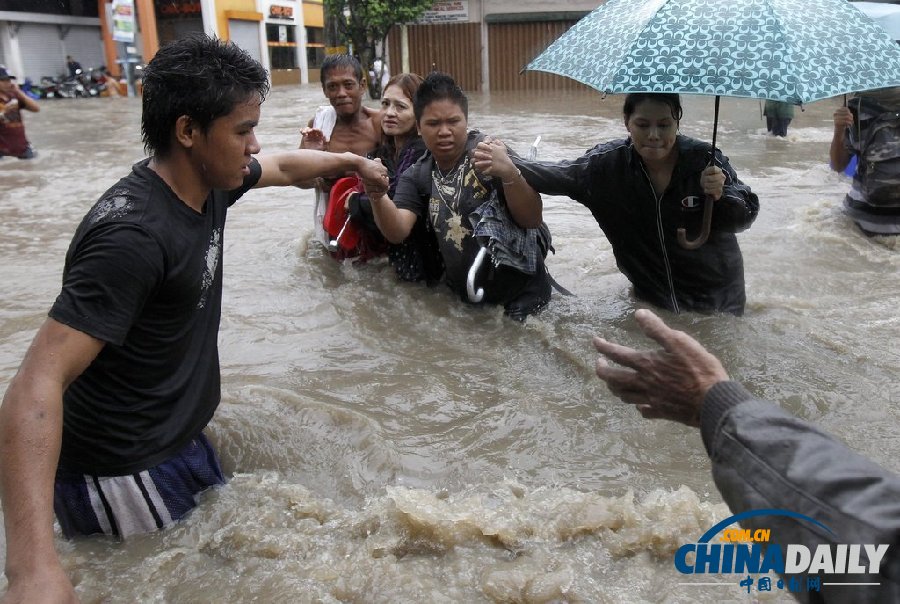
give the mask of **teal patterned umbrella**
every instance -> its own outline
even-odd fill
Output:
[[[851,92],[900,85],[900,47],[887,33],[846,0],[609,0],[582,19],[524,68],[566,76],[606,93],[663,92],[770,99],[802,104]]]
[[[851,92],[900,85],[900,48],[893,38],[846,0],[608,0],[573,26],[524,68],[569,77],[605,93],[647,92],[710,95],[716,97],[712,144],[715,149],[720,96],[781,100],[798,105]],[[689,250],[701,246],[708,236],[712,212],[710,203],[706,203],[703,231],[698,239],[689,243],[680,229],[678,242]]]

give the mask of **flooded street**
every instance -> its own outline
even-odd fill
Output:
[[[501,310],[465,307],[445,288],[399,282],[385,261],[339,264],[311,246],[313,192],[290,188],[252,190],[230,211],[224,252],[225,278],[221,331],[222,403],[208,430],[231,480],[173,530],[117,543],[98,538],[58,544],[82,602],[746,602],[749,598],[730,576],[706,577],[722,585],[699,586],[673,568],[674,551],[729,515],[713,484],[699,432],[670,422],[649,422],[613,398],[594,374],[593,334],[646,348],[633,318],[636,302],[589,210],[569,199],[545,196],[545,216],[557,251],[546,262],[555,279],[575,296],[555,296],[546,310],[523,326],[503,317]],[[730,375],[758,394],[836,434],[856,450],[893,469],[899,469],[900,369],[900,245],[890,238],[866,239],[840,209],[850,180],[828,170],[833,111],[841,99],[821,101],[797,111],[786,140],[767,136],[758,100],[724,99],[717,142],[742,179],[760,196],[761,212],[753,227],[738,236],[744,256],[748,303],[745,317],[660,314],[672,325],[687,330],[721,358]],[[42,100],[40,113],[25,115],[28,136],[40,155],[33,161],[0,158],[0,385],[4,390],[58,292],[65,252],[77,224],[96,199],[142,158],[139,99]],[[597,142],[625,136],[620,98],[569,92],[539,95],[470,95],[470,126],[499,137],[521,153],[540,135],[540,159],[572,159]],[[324,100],[319,86],[277,87],[263,106],[258,136],[264,152],[297,147],[300,129]],[[711,138],[713,98],[686,96],[683,134]],[[791,601],[786,592],[775,590],[761,601]]]

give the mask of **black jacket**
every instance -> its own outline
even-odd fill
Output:
[[[670,183],[658,201],[641,159],[628,138],[595,146],[578,159],[559,162],[530,162],[513,158],[527,182],[540,193],[567,196],[585,205],[591,212],[612,246],[618,268],[630,279],[637,297],[675,312],[686,311],[743,313],[745,298],[742,255],[734,234],[749,227],[758,215],[759,199],[740,181],[724,156],[716,152],[716,165],[724,171],[726,180],[722,198],[715,202],[711,233],[707,242],[696,250],[687,250],[677,244],[677,228],[685,228],[689,239],[694,239],[701,230],[704,196],[700,183],[700,174],[709,162],[710,144],[679,135],[676,142],[679,155]]]

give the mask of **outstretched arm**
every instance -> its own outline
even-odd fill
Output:
[[[365,183],[370,183],[374,186],[382,186],[386,189],[388,181],[387,169],[377,160],[371,160],[349,152],[337,153],[309,150],[298,150],[288,152],[257,156],[261,169],[261,176],[255,187],[280,186],[292,186],[307,182],[318,177],[338,177],[350,172],[356,172]]]
[[[367,187],[375,222],[378,228],[388,241],[395,244],[402,243],[411,233],[417,219],[416,214],[410,210],[397,208],[393,201],[385,192],[374,197]]]
[[[506,145],[499,140],[487,138],[476,146],[473,153],[474,167],[480,173],[500,179],[508,209],[514,221],[522,228],[536,228],[540,226],[542,221],[542,200],[539,194],[531,187],[511,160]]]
[[[597,376],[606,382],[612,392],[627,403],[634,404],[645,418],[657,418],[673,420],[692,426],[699,426],[701,409],[705,396],[712,386],[729,378],[721,363],[698,342],[686,333],[669,328],[658,316],[645,308],[635,312],[636,321],[646,335],[663,347],[659,350],[640,351],[595,337],[593,343],[598,352],[622,367],[612,367],[602,357],[598,359],[596,369]]]
[[[70,383],[87,368],[103,347],[103,342],[48,318],[36,335],[17,374],[13,379],[0,407],[0,487],[7,543],[5,571],[10,584],[3,602],[63,602],[76,601],[73,588],[61,566],[55,549],[53,530],[53,503],[54,483],[60,449],[62,430],[63,393]]]
[[[852,594],[860,601],[896,601],[900,593],[900,555],[895,550],[900,538],[900,477],[860,455],[825,432],[766,401],[756,399],[739,384],[730,381],[720,362],[688,334],[671,329],[649,310],[639,310],[634,314],[643,332],[662,346],[661,350],[643,353],[596,337],[593,343],[600,353],[624,367],[610,367],[602,357],[597,364],[597,373],[621,399],[636,406],[644,417],[669,419],[693,426],[701,425],[703,440],[712,461],[713,476],[718,490],[734,514],[751,509],[783,509],[803,513],[835,531],[828,533],[811,524],[775,515],[765,516],[765,526],[774,529],[782,543],[799,543],[814,551],[819,544],[873,544],[879,551],[865,553],[870,561],[879,560],[881,574],[871,586],[856,588]],[[754,520],[742,522],[747,529],[753,527]]]

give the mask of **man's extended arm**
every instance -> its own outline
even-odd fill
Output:
[[[755,399],[740,385],[729,380],[719,360],[686,333],[671,329],[653,313],[643,308],[634,314],[643,332],[662,346],[662,351],[639,351],[595,337],[596,350],[621,366],[615,367],[598,358],[596,374],[608,384],[612,392],[626,402],[635,405],[644,417],[666,419],[701,427],[704,444],[713,464],[713,477],[724,500],[735,513],[752,509],[785,509],[813,518],[832,530],[830,534],[814,525],[782,516],[764,516],[764,524],[778,534],[780,543],[799,543],[813,550],[820,544],[890,544],[881,566],[880,584],[853,589],[837,588],[826,601],[852,602],[897,601],[900,596],[900,476],[863,457],[827,433],[765,401]]]
[[[61,566],[55,549],[53,530],[53,492],[62,434],[63,393],[70,383],[84,371],[102,349],[104,343],[51,319],[47,319],[36,335],[0,406],[0,498],[2,502],[7,545],[5,570],[9,583],[4,603],[75,601],[75,593]]]
[[[309,150],[294,151],[257,156],[261,169],[261,176],[255,187],[280,186],[294,186],[318,177],[334,177],[341,176],[348,172],[356,172],[368,186],[387,188],[388,177],[386,168],[378,160],[371,160],[349,152],[337,153]]]

